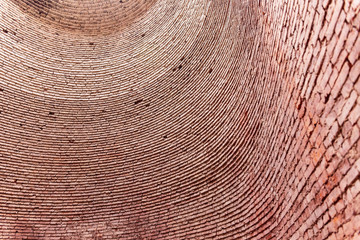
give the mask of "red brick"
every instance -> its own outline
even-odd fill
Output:
[[[334,52],[332,56],[331,62],[334,64],[336,63],[340,54],[340,53],[344,47],[344,45],[348,35],[350,29],[349,29],[348,25],[345,24],[342,29],[341,34],[339,38],[335,47]]]
[[[351,93],[349,98],[346,102],[342,110],[341,114],[338,118],[339,125],[343,125],[342,124],[347,117],[357,100],[358,96],[355,90],[354,89]]]
[[[343,5],[343,1],[339,0],[336,0],[335,3],[333,13],[330,20],[329,25],[326,32],[326,37],[329,41],[332,35],[333,37],[335,27],[339,16]]]
[[[358,60],[360,52],[360,37],[357,37],[357,39],[355,43],[352,47],[348,57],[348,59],[351,64],[356,64],[354,63]]]
[[[347,78],[349,71],[349,64],[345,62],[345,63],[342,68],[337,78],[333,88],[331,94],[333,98],[336,98],[340,91]]]
[[[354,83],[356,82],[359,77],[360,71],[360,59],[356,61],[356,62],[352,67],[349,73],[349,79]]]

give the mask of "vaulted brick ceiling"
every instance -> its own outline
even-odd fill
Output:
[[[360,0],[297,0],[291,1],[213,0],[0,0],[0,239],[360,239],[360,78]]]

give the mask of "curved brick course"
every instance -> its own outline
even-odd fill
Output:
[[[360,119],[360,2],[356,0],[329,0],[263,1],[229,0],[224,1],[196,0],[179,1],[171,0],[101,0],[1,0],[0,8],[0,239],[360,239]]]

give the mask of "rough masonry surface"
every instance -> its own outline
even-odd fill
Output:
[[[0,0],[0,239],[360,239],[360,34],[360,0],[276,0],[272,1],[234,0],[133,0]]]

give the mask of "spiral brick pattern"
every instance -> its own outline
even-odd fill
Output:
[[[360,1],[356,0],[297,0],[291,1],[205,0],[1,0],[0,5],[0,239],[360,239]]]

